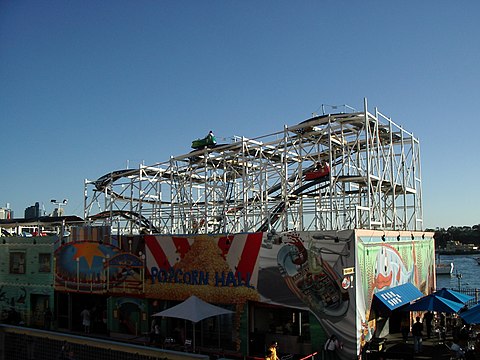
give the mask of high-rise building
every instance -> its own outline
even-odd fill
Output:
[[[12,210],[8,208],[8,205],[7,206],[7,208],[0,208],[0,219],[2,220],[9,219],[13,218],[13,212]]]
[[[36,202],[34,206],[31,206],[25,209],[25,211],[24,215],[25,219],[30,219],[37,218],[41,216],[42,216],[39,202]]]

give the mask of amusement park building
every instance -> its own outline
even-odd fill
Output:
[[[176,319],[164,318],[160,321],[163,335],[167,339],[175,334],[178,342],[190,337],[196,328],[196,348],[224,347],[243,356],[264,356],[264,345],[272,340],[279,341],[281,351],[304,356],[320,351],[326,338],[334,332],[343,342],[342,359],[358,355],[367,341],[399,326],[396,320],[380,324],[376,319],[378,311],[372,307],[376,294],[392,290],[382,301],[391,302],[397,287],[409,283],[428,295],[435,287],[435,265],[433,234],[422,231],[422,209],[419,141],[377,110],[370,114],[365,100],[365,111],[317,116],[274,134],[254,139],[242,138],[232,144],[215,144],[152,166],[114,171],[94,181],[85,181],[85,220],[88,226],[70,228],[71,235],[55,249],[55,310],[60,328],[81,329],[79,313],[84,305],[92,309],[95,327],[100,331],[137,335],[149,332],[152,315],[194,295],[206,301],[232,310],[234,314],[206,319],[193,329]],[[101,212],[92,213],[100,205]]]

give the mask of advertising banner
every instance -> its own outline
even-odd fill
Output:
[[[334,333],[343,340],[345,353],[354,352],[356,348],[355,325],[355,289],[356,275],[354,265],[355,251],[353,230],[348,231],[263,233],[224,235],[162,236],[146,236],[147,281],[145,287],[147,297],[183,301],[191,295],[195,295],[208,302],[219,304],[226,303],[238,303],[250,300],[310,311],[320,322],[325,332],[329,334]]]
[[[81,241],[82,242],[67,243],[56,250],[55,255],[56,259],[55,276],[55,290],[60,291],[82,292],[95,293],[101,294],[107,292],[111,294],[119,293],[123,294],[142,295],[143,291],[144,277],[144,261],[140,257],[128,252],[123,252],[117,247],[107,244],[95,242]]]
[[[359,349],[374,336],[376,322],[371,315],[373,294],[409,283],[413,285],[424,294],[430,294],[435,287],[434,239],[432,233],[423,234],[415,236],[409,233],[387,232],[382,235],[378,232],[357,230],[357,262],[356,267],[360,281],[357,282],[357,335],[359,339]]]

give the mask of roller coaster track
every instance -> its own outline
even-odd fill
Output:
[[[382,124],[363,113],[342,113],[316,116],[288,128],[284,133],[280,132],[253,139],[244,139],[231,144],[221,144],[191,151],[187,154],[171,158],[171,160],[151,167],[117,170],[106,174],[91,182],[94,186],[94,192],[108,196],[111,204],[117,199],[130,203],[130,210],[103,211],[88,218],[95,219],[104,219],[115,216],[135,223],[154,232],[159,230],[148,218],[142,215],[144,211],[162,210],[162,219],[189,218],[188,211],[194,210],[193,216],[215,217],[243,212],[244,220],[259,216],[247,226],[252,231],[268,231],[294,203],[302,198],[314,198],[329,187],[331,196],[335,196],[338,183],[356,183],[353,187],[343,186],[341,195],[362,194],[362,198],[370,198],[366,191],[381,191],[387,195],[390,188],[395,194],[409,190],[407,182],[397,183],[399,170],[395,168],[395,177],[381,177],[351,160],[352,154],[369,153],[372,146],[369,142],[375,136],[373,143],[379,147],[385,144],[404,144],[403,131],[395,132],[391,123]],[[327,159],[331,164],[332,174],[313,180],[302,180],[302,175],[312,170],[315,165],[304,167],[321,159]],[[268,171],[274,176],[266,177],[271,183],[253,177],[249,178],[243,174],[253,171]],[[152,184],[171,186],[171,195],[163,197]],[[152,181],[143,187],[137,187],[129,193],[122,189],[142,181]],[[245,179],[257,181],[255,191],[243,189]],[[193,196],[190,189],[192,185],[202,194]],[[151,204],[151,209],[142,210],[142,204]],[[240,192],[233,191],[238,179]],[[261,215],[268,208],[268,215]],[[206,215],[213,208],[212,215]],[[370,135],[361,137],[365,132]],[[284,192],[286,187],[291,189]]]
[[[269,216],[256,231],[260,232],[264,232],[268,230],[280,217],[282,213],[286,211],[289,206],[297,199],[299,195],[302,195],[304,190],[308,189],[322,182],[328,182],[330,175],[327,175],[320,178],[311,181],[301,186],[295,190],[288,196],[288,200],[282,201],[272,210]],[[319,188],[318,190],[328,186],[328,184]]]
[[[132,222],[139,226],[139,228],[149,229],[153,232],[158,232],[158,229],[151,223],[149,219],[135,212],[122,210],[117,210],[115,211],[105,211],[101,212],[89,217],[89,220],[96,221],[94,220],[106,219],[114,217],[119,217]]]
[[[288,200],[280,202],[271,212],[267,218],[258,229],[258,231],[265,231],[274,224],[293,202],[306,190],[316,185],[321,182],[326,182],[330,176],[325,176],[302,185],[298,188],[288,195]],[[94,184],[97,191],[105,192],[116,199],[131,200],[131,198],[120,194],[112,190],[110,185],[123,178],[127,178],[138,175],[138,169],[123,169],[111,172],[104,175],[97,179]],[[116,210],[114,211],[104,211],[96,214],[90,218],[93,220],[105,219],[111,217],[119,217],[156,232],[159,230],[145,217],[136,212],[123,210]],[[318,120],[327,119],[328,115],[314,117],[299,124],[304,126],[296,131],[299,134],[304,135],[311,131],[312,124],[319,125],[325,123]],[[236,143],[232,144],[220,144],[208,147],[208,151],[217,152],[228,150],[232,151],[237,150],[241,147],[241,143]],[[190,160],[197,163],[206,150],[204,149],[196,149],[189,153]],[[280,161],[281,158],[274,147],[270,152],[266,151],[268,159],[274,161]],[[282,183],[277,183],[268,189],[266,193],[270,195],[281,189]],[[162,178],[175,179],[180,175],[170,172],[163,172]],[[157,175],[158,171],[146,169],[146,173],[152,175]],[[247,202],[258,201],[259,195],[249,198]],[[155,203],[155,200],[141,199],[145,203]],[[294,174],[289,177],[289,181],[293,181],[298,174]],[[236,206],[235,211],[241,211],[245,206]],[[314,164],[304,171],[307,172],[314,169]],[[224,202],[228,203],[234,202],[231,198]],[[197,205],[204,205],[204,202],[198,202]],[[251,150],[248,155],[254,155]],[[327,186],[322,186],[319,190]],[[211,158],[207,161],[212,162]],[[162,201],[164,204],[169,202]]]

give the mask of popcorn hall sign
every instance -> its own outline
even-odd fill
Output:
[[[146,236],[145,241],[147,273],[146,296],[175,300],[183,300],[186,295],[193,293],[200,295],[205,299],[209,298],[219,300],[218,295],[238,296],[238,291],[242,291],[241,297],[254,300],[258,298],[257,288],[259,256],[263,233],[244,234],[224,235],[161,236]],[[236,288],[237,294],[232,293]]]
[[[194,270],[190,272],[185,272],[181,269],[170,268],[169,270],[159,269],[155,267],[152,267],[151,272],[151,276],[152,284],[159,283],[171,283],[195,285],[210,285],[213,283],[214,286],[231,286],[235,287],[239,286],[254,287],[250,282],[251,277],[251,273],[243,274],[240,272],[235,273],[231,271],[227,273],[223,272],[216,272],[213,276],[208,272]]]

